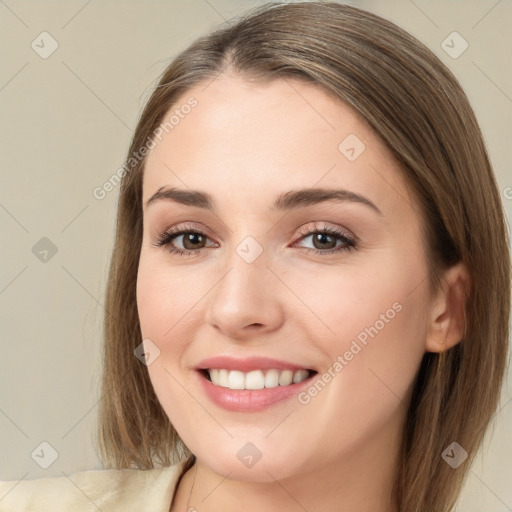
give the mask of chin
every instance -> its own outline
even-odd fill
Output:
[[[230,480],[235,480],[244,482],[269,483],[286,478],[294,472],[289,460],[277,460],[273,457],[266,459],[262,458],[250,467],[242,463],[238,458],[234,458],[230,455],[224,454],[224,458],[211,456],[204,458],[196,457],[211,470],[225,478],[228,474]]]
[[[267,483],[286,478],[302,471],[307,464],[307,461],[296,461],[290,459],[290,454],[299,450],[287,449],[281,444],[280,450],[272,446],[263,439],[257,448],[257,443],[251,443],[247,441],[240,442],[239,438],[219,444],[217,449],[212,450],[212,446],[202,446],[197,450],[191,450],[200,462],[216,473],[224,477],[228,475],[230,479],[239,481]]]

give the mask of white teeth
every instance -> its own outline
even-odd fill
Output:
[[[293,379],[293,372],[289,370],[282,371],[279,377],[279,385],[284,386],[290,385],[292,383]]]
[[[245,376],[243,372],[239,371],[231,371],[230,373],[229,371],[228,382],[228,387],[231,389],[244,389],[245,387]]]
[[[226,369],[222,369],[217,371],[219,372],[218,379],[218,385],[219,385],[223,387],[229,387],[229,381],[228,379],[229,373]],[[212,378],[212,374],[210,372],[210,378]]]
[[[293,376],[293,383],[298,383],[304,380],[308,377],[309,373],[307,370],[300,370],[296,372],[295,372]]]
[[[258,370],[253,371],[249,372],[245,375],[245,389],[254,389],[252,390],[263,389],[265,386],[265,379],[263,373]]]
[[[211,382],[215,385],[236,390],[257,390],[265,388],[273,388],[279,386],[287,386],[293,383],[299,383],[309,377],[310,372],[304,369],[296,371],[271,369],[264,372],[261,370],[256,370],[245,373],[240,371],[234,370],[230,371],[225,369],[208,369]]]
[[[277,387],[279,384],[279,371],[277,370],[268,370],[265,375],[264,386],[266,388],[270,388]]]
[[[210,372],[211,377],[213,383],[213,381],[219,382],[219,370],[218,369],[214,369],[210,370]]]

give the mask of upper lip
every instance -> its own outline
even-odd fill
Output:
[[[257,370],[275,369],[282,370],[290,370],[295,371],[304,369],[311,370],[309,367],[281,360],[265,357],[256,356],[241,358],[223,355],[218,355],[203,360],[197,365],[197,370],[216,369],[236,370],[246,372]]]

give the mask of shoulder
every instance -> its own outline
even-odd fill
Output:
[[[97,470],[78,472],[67,476],[46,478],[33,480],[5,481],[0,482],[0,512],[37,512],[50,510],[54,512],[86,512],[93,511],[112,512],[116,510],[123,510],[123,512],[138,511],[146,509],[156,512],[167,512],[176,483],[181,473],[184,463],[182,462],[165,468],[146,470],[125,469],[119,470]]]

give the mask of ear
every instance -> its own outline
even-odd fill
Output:
[[[430,308],[429,327],[425,348],[426,352],[443,352],[459,343],[464,336],[466,325],[466,314],[467,300],[471,287],[471,280],[466,265],[460,262],[446,270],[442,278],[442,283],[433,300]]]

